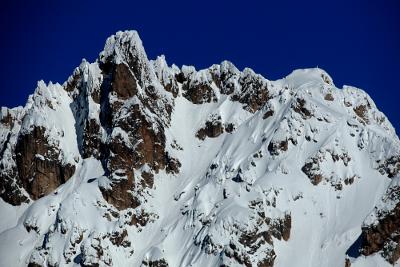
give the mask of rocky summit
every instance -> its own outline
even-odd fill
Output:
[[[271,81],[249,69],[239,70],[230,62],[226,61],[202,70],[189,66],[168,65],[164,56],[149,60],[136,31],[118,32],[107,39],[104,49],[94,64],[83,60],[63,85],[40,81],[24,107],[1,108],[0,118],[0,266],[8,267],[29,266],[142,266],[201,267],[212,266],[281,267],[304,266],[321,267],[400,266],[400,141],[389,121],[363,90],[349,86],[338,89],[329,75],[319,68],[296,70],[283,79]]]

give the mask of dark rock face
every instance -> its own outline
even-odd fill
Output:
[[[349,259],[347,257],[345,260],[345,267],[351,267],[351,263]]]
[[[143,60],[142,56],[137,50],[131,50],[131,44],[123,43],[120,48],[128,51],[126,57],[127,62],[115,64],[112,57],[107,58],[100,66],[105,78],[102,85],[102,112],[99,116],[102,123],[101,127],[108,133],[107,141],[94,141],[94,149],[101,152],[99,156],[112,183],[111,188],[101,188],[104,198],[118,209],[134,208],[140,205],[136,198],[132,195],[132,191],[139,193],[145,188],[153,186],[153,172],[157,173],[163,168],[169,173],[178,173],[180,166],[179,161],[169,156],[165,148],[166,140],[164,127],[168,125],[172,108],[171,103],[165,103],[157,93],[153,84],[148,80],[150,75],[147,59]],[[88,135],[88,147],[92,147],[90,136],[96,136],[98,125],[89,121],[89,129],[94,129]],[[152,171],[146,175],[135,175],[136,171],[146,164]],[[126,105],[126,100],[135,96],[140,101],[132,105]],[[147,114],[154,114],[156,121],[151,121]],[[164,105],[165,109],[160,110],[160,102]],[[140,186],[135,185],[135,178]],[[139,92],[139,85],[142,91]]]
[[[184,95],[188,100],[195,104],[201,104],[205,103],[216,102],[217,100],[212,88],[207,84],[191,84],[189,80],[185,85],[186,92]]]
[[[0,163],[0,197],[5,201],[15,206],[19,205],[24,202],[29,202],[28,198],[22,191],[22,186],[21,182],[18,178],[18,171],[14,163],[10,168],[6,163],[1,160]],[[4,140],[1,140],[0,147],[0,159],[5,159],[8,147],[15,150],[15,144],[12,143],[11,138],[12,134],[11,132],[15,125],[19,123],[17,116],[7,109],[4,113],[2,111],[0,114],[0,126],[6,128],[7,130]],[[11,159],[15,164],[15,153],[13,153]]]
[[[122,63],[121,64],[117,64],[114,68],[113,74],[112,85],[113,91],[117,93],[118,98],[123,99],[127,99],[137,94],[137,83],[136,79],[134,75],[132,75],[131,71],[128,66]]]
[[[20,181],[17,178],[17,174],[14,172],[7,175],[3,173],[0,177],[0,197],[6,202],[12,205],[16,206],[20,205],[25,202],[25,203],[29,202],[29,199],[23,194],[21,190],[22,186]]]
[[[232,96],[232,100],[238,100],[240,103],[245,104],[245,108],[249,111],[253,113],[257,111],[263,107],[270,98],[269,93],[267,86],[263,80],[262,77],[252,72],[249,72],[244,75],[239,81],[242,87],[240,93]]]
[[[83,136],[82,153],[84,158],[87,158],[92,156],[96,158],[101,158],[102,139],[101,138],[101,127],[96,120],[92,119],[85,121],[85,126]]]
[[[118,246],[127,247],[131,246],[131,242],[127,240],[128,233],[127,232],[125,228],[122,232],[114,232],[110,238],[110,240],[114,245]]]
[[[167,267],[169,266],[168,262],[164,259],[160,259],[156,260],[147,260],[142,262],[142,263],[144,266],[155,267]]]
[[[111,184],[112,189],[107,189],[100,187],[103,196],[106,201],[111,204],[118,209],[121,210],[129,208],[135,208],[141,204],[137,200],[131,193],[129,189],[133,188],[134,179],[133,174],[127,176],[127,178],[123,178],[116,181]]]
[[[361,120],[362,121],[368,124],[369,122],[367,114],[367,106],[365,105],[360,105],[358,106],[353,109],[355,113]]]
[[[276,156],[284,152],[288,151],[289,145],[289,140],[292,145],[297,145],[297,141],[292,138],[287,138],[289,139],[286,139],[278,141],[272,141],[269,143],[267,148],[270,154]]]
[[[261,76],[249,70],[241,73],[230,63],[223,63],[218,71],[212,67],[208,70],[209,79],[205,81],[204,80],[200,80],[190,72],[186,73],[181,72],[175,76],[176,82],[181,83],[184,91],[183,96],[193,103],[196,104],[208,103],[217,101],[217,97],[214,90],[218,90],[222,95],[230,95],[230,100],[240,102],[247,111],[254,113],[262,108],[271,98],[265,79]],[[232,82],[236,79],[236,83]],[[213,89],[213,84],[215,85]]]
[[[324,98],[325,100],[330,101],[334,101],[334,98],[332,94],[331,93],[327,93]]]
[[[310,110],[306,108],[306,102],[305,100],[301,98],[297,98],[295,103],[293,105],[293,110],[298,113],[304,118],[302,119],[309,119],[313,115],[311,111]]]
[[[49,144],[43,127],[35,127],[31,133],[22,135],[19,138],[16,147],[16,160],[19,178],[26,191],[30,194],[31,198],[35,200],[55,190],[60,185],[64,183],[75,173],[75,166],[69,164],[63,165],[59,160],[60,151]]]
[[[382,175],[386,174],[389,178],[392,178],[399,174],[400,170],[400,157],[398,154],[397,156],[393,156],[387,159],[377,163],[379,163],[378,171],[379,170]]]
[[[221,117],[219,117],[210,121],[206,121],[205,125],[203,128],[199,129],[197,133],[196,132],[196,137],[200,139],[200,140],[204,140],[206,137],[213,138],[217,137],[223,133],[224,132],[224,128],[222,122],[220,121]],[[229,128],[228,128],[229,130],[231,129]]]
[[[290,238],[291,224],[291,215],[287,213],[285,216],[280,219],[272,219],[266,216],[264,209],[264,204],[262,200],[258,199],[249,202],[249,208],[254,214],[258,226],[254,229],[249,230],[238,227],[237,235],[237,241],[233,240],[223,250],[223,256],[233,260],[244,266],[273,266],[276,258],[276,254],[273,248],[273,241],[272,237],[280,240],[282,239],[286,241]],[[215,245],[210,245],[216,249],[209,251],[212,253],[218,252],[220,249]],[[204,240],[208,244],[213,244],[211,237]],[[267,203],[265,204],[275,206],[275,198],[272,203]],[[253,255],[263,255],[262,257],[258,256],[256,258],[252,258]],[[225,264],[222,266],[229,266]]]
[[[302,168],[302,170],[307,176],[310,180],[313,185],[317,185],[322,181],[323,177],[319,172],[319,165],[317,160],[316,159],[312,159],[312,161],[306,163]]]
[[[376,225],[369,226],[362,229],[362,233],[363,241],[361,247],[361,253],[367,256],[373,254],[380,251],[382,255],[389,263],[394,264],[397,262],[400,257],[400,201],[391,212],[381,217]],[[396,188],[394,192],[391,192],[391,194],[396,194],[398,199],[400,199],[400,188]]]
[[[272,110],[268,110],[265,114],[264,112],[263,119],[266,119],[274,115],[274,111]]]
[[[268,151],[269,151],[271,155],[279,155],[280,151],[287,151],[288,149],[288,141],[286,140],[282,140],[284,141],[276,142],[270,142],[268,146]]]
[[[235,125],[232,123],[222,123],[221,118],[221,116],[211,116],[213,117],[206,121],[204,126],[197,131],[196,136],[196,137],[201,140],[205,140],[208,136],[208,138],[215,138],[219,136],[225,132],[229,133],[233,133],[235,130]]]

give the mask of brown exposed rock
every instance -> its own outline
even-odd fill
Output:
[[[102,242],[101,244],[102,238],[98,237],[92,238],[98,242],[91,242],[90,246],[92,250],[88,252],[91,253],[91,251],[95,251],[95,255],[91,254],[87,255],[85,254],[86,250],[81,250],[82,254],[80,265],[83,267],[93,267],[108,266],[112,266],[112,260],[111,258],[107,258],[103,259],[103,256],[107,253],[107,249],[103,249]],[[91,257],[95,257],[98,261],[99,262],[93,262]]]
[[[333,83],[333,82],[330,77],[326,74],[325,73],[321,73],[321,77],[325,83],[326,83],[330,85],[334,84]]]
[[[272,267],[274,265],[274,261],[276,257],[276,256],[277,255],[274,254],[270,255],[257,263],[257,267]]]
[[[169,266],[167,261],[164,259],[160,259],[156,260],[146,260],[142,261],[142,263],[144,266],[155,267],[167,267]]]
[[[131,242],[126,239],[128,235],[127,230],[125,229],[121,232],[115,232],[111,234],[110,240],[113,245],[125,247],[125,248],[131,246]]]
[[[68,92],[72,92],[79,84],[81,77],[80,73],[78,72],[76,72],[67,82],[65,87],[64,85],[64,90]]]
[[[280,240],[281,239],[288,241],[290,237],[291,227],[291,221],[292,223],[291,215],[289,214],[285,214],[285,217],[276,221],[271,228],[272,229],[271,232],[274,237]]]
[[[235,101],[236,100],[244,104],[246,109],[251,112],[254,113],[262,108],[267,102],[270,98],[268,89],[266,84],[264,84],[264,80],[258,75],[252,73],[244,76],[239,79],[239,83],[241,84],[241,91],[239,95],[233,95],[231,99]]]
[[[110,155],[107,159],[107,168],[113,176],[133,176],[133,169],[135,162],[136,158],[134,156],[134,150],[128,146],[120,136],[115,136],[111,141],[108,147]]]
[[[386,260],[392,264],[395,264],[400,257],[400,203],[398,203],[392,211],[388,214],[379,220],[379,221],[376,225],[372,225],[368,227],[364,227],[362,230],[362,238],[361,253],[367,256],[375,253],[381,251],[382,255]],[[397,191],[400,192],[400,189]]]
[[[238,263],[247,267],[252,267],[252,265],[250,259],[248,255],[240,251],[236,245],[231,242],[229,245],[229,248],[224,250],[224,254],[229,258],[231,258],[235,259]]]
[[[184,74],[185,73],[181,72],[175,75],[175,77],[176,81],[182,84],[183,83],[186,81],[187,81],[187,79]]]
[[[229,78],[236,74],[233,73],[228,71],[226,72],[218,73],[218,74],[214,72],[211,72],[212,79],[221,92],[221,94],[228,95],[232,94],[234,92],[234,88],[235,86],[230,80],[229,82]]]
[[[357,116],[364,122],[368,124],[369,122],[367,114],[367,106],[365,105],[360,105],[358,106],[353,109]]]
[[[91,120],[86,120],[85,130],[83,134],[83,145],[82,149],[84,159],[92,156],[96,158],[101,158],[101,148],[102,144],[101,135],[101,131],[100,126],[95,119],[89,119]]]
[[[178,174],[179,172],[180,166],[181,168],[181,163],[177,159],[170,157],[168,153],[166,153],[166,172],[169,173],[174,174]]]
[[[119,210],[123,210],[129,208],[136,208],[140,204],[136,198],[132,195],[131,190],[133,190],[133,172],[131,175],[127,175],[127,178],[122,178],[118,181],[114,181],[111,185],[111,189],[100,187],[100,189],[105,200]]]
[[[394,177],[398,174],[400,173],[400,155],[395,155],[381,162],[377,162],[379,163],[379,167],[378,168],[381,173],[382,174],[386,174],[389,178],[393,178]]]
[[[203,140],[207,137],[213,138],[217,137],[223,133],[224,132],[224,128],[221,121],[220,122],[220,117],[217,117],[219,118],[211,121],[206,121],[205,126],[199,130],[198,131],[195,136],[201,140]]]
[[[157,215],[153,213],[147,213],[145,210],[141,209],[138,214],[132,214],[130,225],[134,225],[138,227],[140,226],[144,227],[143,226],[147,225],[147,223],[153,221],[158,218],[158,215]]]
[[[354,176],[346,178],[344,181],[344,182],[346,185],[350,185],[353,184],[356,177],[355,174]]]
[[[13,173],[8,173],[0,174],[0,197],[6,202],[12,205],[17,206],[21,205],[23,203],[28,203],[29,199],[23,194],[21,190],[22,186],[20,181],[16,173],[12,172]]]
[[[273,245],[273,237],[287,241],[290,237],[291,225],[291,215],[286,213],[283,218],[272,219],[267,217],[264,211],[264,206],[265,204],[274,206],[276,204],[268,203],[264,203],[262,199],[255,199],[249,203],[249,207],[252,212],[254,217],[257,221],[257,225],[260,226],[248,231],[241,228],[238,240],[239,243],[230,243],[229,248],[224,251],[225,255],[236,260],[237,262],[246,266],[255,266],[250,260],[249,255],[255,255],[262,248],[266,248],[262,245],[268,244]],[[256,263],[259,266],[273,266],[276,255],[274,249],[262,250],[266,255],[263,259]],[[262,231],[258,229],[269,229]],[[265,227],[261,226],[265,223]]]
[[[273,110],[268,110],[265,114],[264,112],[263,119],[266,119],[272,116],[273,116],[274,112]]]
[[[318,173],[319,166],[317,161],[315,160],[317,159],[313,159],[311,162],[307,162],[302,168],[303,173],[305,173],[310,180],[313,185],[317,185],[321,182],[323,178],[321,174]]]
[[[146,164],[155,172],[165,168],[167,172],[175,173],[179,173],[180,163],[175,159],[171,158],[165,150],[165,140],[164,129],[161,123],[149,123],[140,109],[139,105],[133,105],[126,116],[122,118],[117,117],[113,124],[113,127],[120,127],[129,139],[128,141],[120,135],[115,135],[104,148],[103,156],[105,159],[107,169],[112,176],[128,176],[126,180],[113,179],[112,189],[108,190],[102,190],[106,200],[121,210],[129,207],[134,208],[140,204],[132,196],[131,191],[140,189],[135,187],[133,177],[133,171],[140,168]],[[153,175],[149,173],[142,174],[143,179],[141,183],[143,187],[153,187]],[[116,113],[119,108],[114,106],[112,109]],[[117,200],[111,195],[121,195]]]
[[[272,244],[272,241],[270,233],[266,231],[261,232],[257,232],[257,230],[256,230],[252,232],[246,232],[242,233],[239,239],[239,242],[246,247],[247,247],[251,249],[249,252],[250,254],[254,254],[256,250],[257,250],[261,247],[260,246],[266,243]]]
[[[15,119],[15,117],[14,119],[10,112],[7,112],[7,114],[0,114],[1,115],[0,119],[0,123],[7,127],[11,128],[13,123],[14,123]]]
[[[203,239],[201,242],[195,241],[195,245],[200,245],[201,243],[201,248],[205,253],[210,255],[211,254],[217,255],[218,254],[222,251],[223,247],[223,246],[217,243],[217,245],[213,240],[212,238],[208,233]]]
[[[41,127],[34,127],[32,132],[20,136],[16,146],[16,161],[18,170],[19,178],[26,191],[30,194],[31,198],[35,200],[52,192],[60,185],[66,182],[75,172],[75,166],[68,164],[63,164],[58,160],[60,152],[57,148],[50,145],[45,134],[45,128]]]
[[[292,106],[294,111],[300,114],[303,118],[304,119],[308,119],[312,117],[312,112],[305,107],[306,102],[305,99],[299,98],[298,97]]]
[[[284,141],[276,142],[270,142],[268,146],[268,151],[269,151],[271,155],[279,155],[279,150],[283,151],[287,151],[288,147],[288,141],[286,140],[282,140]]]
[[[140,204],[135,197],[131,193],[134,188],[134,166],[135,162],[134,151],[125,144],[121,138],[117,137],[112,140],[108,147],[110,155],[107,159],[107,168],[110,172],[109,177],[112,182],[111,188],[104,188],[100,187],[104,199],[115,207],[120,210],[137,207]]]
[[[334,98],[332,94],[331,93],[327,93],[324,98],[325,100],[330,101],[334,101]]]
[[[128,66],[126,64],[122,63],[115,65],[115,66],[113,74],[112,87],[112,89],[117,95],[120,99],[126,99],[131,97],[137,94],[137,82],[135,77]]]
[[[195,84],[191,84],[190,81],[184,87],[185,92],[184,92],[183,96],[193,103],[196,104],[201,104],[205,103],[216,102],[217,100],[214,92],[210,85],[206,83]]]
[[[143,171],[141,175],[142,177],[141,183],[142,181],[143,186],[147,187],[152,188],[154,184],[154,175],[150,172]]]
[[[137,150],[138,157],[141,165],[147,163],[156,171],[164,168],[166,164],[165,159],[165,138],[164,133],[155,133],[151,128],[149,124],[145,123],[139,130],[140,135],[143,141],[138,145]]]
[[[3,162],[0,162],[0,196],[3,200],[12,205],[17,206],[24,202],[28,204],[29,200],[24,194],[21,189],[22,189],[22,184],[18,176],[17,166],[13,164],[10,168],[3,165]],[[9,133],[6,138],[0,151],[0,158],[3,158],[7,147],[11,146],[10,141],[11,134]],[[15,155],[13,155],[13,159],[15,162]]]
[[[225,124],[225,131],[228,133],[232,133],[235,129],[235,125],[232,123],[227,123],[229,124]]]
[[[268,146],[267,148],[271,155],[279,155],[281,151],[287,151],[288,149],[288,141],[292,141],[290,142],[294,145],[298,144],[296,143],[298,142],[292,139],[294,138],[290,138],[285,140],[273,142],[271,141]]]

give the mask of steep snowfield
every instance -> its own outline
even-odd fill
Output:
[[[13,128],[1,123],[0,132],[1,168],[7,171],[7,164],[14,166],[13,152],[19,136],[30,132],[33,126],[44,126],[51,145],[57,146],[60,163],[75,165],[74,174],[48,195],[13,206],[0,198],[0,266],[95,266],[223,266],[323,266],[330,267],[345,266],[346,256],[353,266],[392,266],[379,252],[368,256],[348,257],[345,253],[359,237],[363,226],[377,223],[379,215],[374,216],[374,209],[391,211],[399,200],[384,201],[384,195],[390,184],[398,183],[398,174],[390,178],[381,169],[380,163],[400,153],[400,142],[392,126],[365,92],[353,87],[336,88],[328,74],[320,69],[297,70],[281,80],[269,81],[249,69],[239,71],[228,61],[197,72],[193,67],[169,67],[163,56],[149,62],[136,32],[121,32],[108,39],[99,61],[91,64],[85,61],[73,73],[81,76],[81,86],[68,91],[65,85],[40,83],[24,108],[2,110],[2,119],[10,112],[17,114]],[[118,209],[105,199],[101,187],[113,188],[113,183],[101,157],[83,154],[83,146],[89,146],[83,139],[88,130],[80,122],[94,120],[99,124],[106,120],[99,115],[104,109],[104,93],[96,101],[93,95],[96,91],[104,92],[104,83],[109,77],[101,69],[100,61],[113,56],[115,65],[133,61],[134,68],[128,72],[136,78],[137,95],[128,95],[116,112],[113,106],[119,100],[111,92],[108,97],[114,113],[111,131],[102,127],[96,132],[105,143],[110,144],[117,137],[131,143],[130,132],[116,126],[118,119],[131,116],[130,108],[136,104],[140,106],[146,119],[151,121],[155,132],[164,130],[166,155],[180,161],[179,172],[171,173],[162,168],[153,170],[148,162],[135,169],[135,180],[146,172],[154,173],[154,184],[141,190],[128,188],[139,200],[140,206]],[[198,103],[185,95],[191,87],[208,83],[212,99]],[[268,100],[258,106],[245,95],[255,95],[255,85],[268,88]],[[118,46],[118,42],[132,42],[127,52]],[[157,99],[157,109],[147,105],[146,99]],[[231,74],[218,85],[214,76],[222,77],[226,72]],[[188,85],[176,78],[181,73],[192,84]],[[161,113],[167,111],[169,102],[173,107],[169,118]],[[223,93],[222,87],[233,88],[231,93]],[[156,97],[151,97],[147,88],[153,88]],[[169,82],[176,91],[164,89]],[[129,58],[129,49],[133,49],[136,54]],[[140,218],[132,224],[132,214]],[[155,126],[161,118],[163,126]],[[5,142],[6,136],[11,136],[11,141]],[[135,149],[139,144],[129,144]],[[22,194],[29,195],[22,187]]]

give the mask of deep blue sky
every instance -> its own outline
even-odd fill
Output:
[[[389,118],[399,133],[400,129],[400,118],[398,110],[400,103],[400,3],[396,0],[277,1],[189,1],[68,1],[3,1],[0,10],[1,49],[2,57],[0,77],[1,83],[0,106],[13,106],[25,104],[28,94],[32,93],[38,79],[63,83],[83,57],[93,62],[102,49],[106,38],[118,30],[137,29],[150,59],[165,53],[168,63],[192,65],[202,69],[227,58],[241,69],[247,66],[269,79],[278,79],[290,73],[293,69],[319,66],[329,73],[338,87],[347,84],[362,88],[369,93],[377,105]]]

